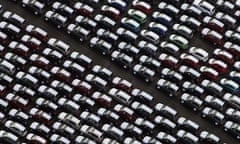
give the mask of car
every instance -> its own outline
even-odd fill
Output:
[[[75,116],[72,114],[64,112],[60,112],[57,117],[58,120],[63,122],[67,124],[72,127],[80,129],[81,128],[81,124],[80,121],[81,123],[80,119],[79,119]]]
[[[42,86],[39,86],[38,90],[37,90],[39,94],[40,95],[46,97],[50,99],[56,100],[58,98],[59,92],[53,88],[49,87],[45,85],[40,85]]]
[[[192,108],[194,111],[197,111],[201,109],[203,105],[203,101],[201,99],[194,95],[191,95],[187,93],[183,93],[181,96],[181,103],[187,106],[188,107]]]
[[[118,20],[120,17],[120,12],[117,8],[107,5],[102,5],[101,8],[101,12],[105,15],[115,20]]]
[[[27,73],[22,71],[18,71],[20,72],[17,72],[15,76],[17,81],[19,81],[19,82],[24,84],[24,85],[34,88],[38,87],[39,83],[39,79],[38,79],[30,74]]]
[[[42,50],[42,54],[53,63],[56,64],[58,64],[63,61],[60,61],[63,59],[64,55],[60,52],[54,49],[50,48],[46,48]]]
[[[70,94],[73,90],[72,86],[69,85],[61,81],[55,80],[53,80],[50,85],[51,85],[51,87],[57,90],[61,93],[66,95]]]
[[[237,44],[240,44],[239,39],[240,41],[240,32],[235,32],[231,30],[227,30],[225,33],[225,38],[228,39],[228,40],[233,42]]]
[[[204,89],[196,84],[189,81],[185,81],[182,85],[183,91],[186,91],[192,94],[199,95],[203,95],[205,91],[204,90]]]
[[[209,58],[208,64],[209,62],[209,66],[213,68],[218,71],[218,72],[222,74],[222,73],[226,73],[228,71],[228,67],[227,63],[226,63],[221,60],[213,58],[211,58],[210,60]]]
[[[221,12],[217,12],[215,15],[215,19],[216,18],[222,21],[226,26],[228,28],[234,29],[235,28],[237,24],[237,20],[233,17],[230,15],[226,13]]]
[[[179,72],[187,77],[192,77],[190,78],[194,81],[198,81],[199,79],[197,78],[200,78],[201,74],[200,72],[199,72],[195,69],[191,67],[185,65],[181,65],[179,68]]]
[[[215,12],[216,11],[216,7],[214,5],[207,1],[203,0],[195,0],[193,3],[193,5],[200,9],[204,14],[212,16]]]
[[[52,115],[51,114],[37,108],[34,107],[29,110],[29,115],[31,115],[31,117],[37,121],[38,121],[47,125],[51,123],[53,119]]]
[[[218,0],[216,3],[217,7],[221,9],[223,11],[227,13],[233,11],[235,9],[235,5],[233,4],[233,0],[231,3],[230,1]]]
[[[97,14],[94,18],[95,21],[99,22],[99,24],[109,29],[110,29],[116,25],[116,21],[115,21],[112,19],[108,17],[101,14]]]
[[[13,133],[5,130],[0,130],[0,138],[7,143],[18,143],[19,139],[19,137]]]
[[[132,136],[136,136],[137,137],[141,135],[142,133],[143,135],[143,133],[142,129],[141,129],[133,124],[125,121],[121,123],[120,127],[127,135]]]
[[[144,1],[139,0],[136,0],[132,1],[132,6],[136,9],[140,10],[147,14],[150,14],[152,10],[152,8],[150,4]]]
[[[179,73],[175,71],[168,68],[163,68],[161,72],[161,77],[164,78],[168,79],[172,81],[177,82],[181,81],[183,78],[183,76]]]
[[[21,37],[21,41],[27,46],[32,49],[38,50],[38,48],[39,50],[42,43],[41,41],[36,38],[29,35],[24,35]]]
[[[180,24],[174,24],[172,27],[175,32],[189,39],[191,39],[193,36],[193,30],[187,26]]]
[[[104,107],[110,108],[113,104],[114,103],[112,97],[110,97],[110,96],[100,92],[96,91],[91,95],[91,99],[92,98],[100,105]]]
[[[148,67],[154,70],[159,71],[161,64],[158,60],[152,57],[145,55],[143,55],[139,57],[139,62],[143,65]]]
[[[26,127],[22,124],[18,122],[10,120],[9,120],[5,121],[5,122],[4,126],[11,131],[19,136],[25,136],[27,132]]]
[[[59,132],[61,134],[66,136],[70,136],[74,134],[75,133],[75,129],[74,129],[66,124],[61,122],[54,122],[52,125],[52,129],[55,131]]]
[[[205,107],[202,111],[202,116],[203,118],[207,118],[208,119],[216,125],[220,125],[224,122],[224,118],[225,118],[224,114],[223,114],[217,110],[209,107]]]
[[[159,79],[157,83],[157,89],[161,89],[168,93],[170,95],[168,96],[173,96],[177,95],[177,94],[179,91],[179,86],[175,83],[172,82],[164,79]]]
[[[49,21],[55,25],[58,27],[56,28],[60,28],[58,29],[65,27],[67,25],[68,17],[62,15],[56,12],[54,12],[50,10],[51,11],[47,11],[44,16],[45,21]]]
[[[195,31],[199,31],[201,26],[202,26],[202,22],[195,18],[184,14],[182,16],[181,15],[179,19],[180,21],[180,22],[190,27],[191,28],[197,30]]]
[[[240,98],[237,96],[230,93],[225,93],[223,96],[223,100],[224,100],[230,105],[235,108],[239,109],[240,107]]]
[[[36,105],[40,107],[44,110],[49,111],[53,111],[54,114],[54,111],[58,110],[59,106],[50,100],[40,97],[38,99],[37,97],[35,104],[36,102]]]
[[[149,55],[156,56],[158,53],[158,47],[155,45],[151,43],[144,40],[141,40],[138,44],[138,46],[141,52],[145,53]]]
[[[197,47],[192,47],[189,49],[189,53],[191,54],[201,61],[206,62],[207,61],[209,57],[209,53],[205,50],[201,48]]]
[[[124,139],[123,144],[141,144],[141,142],[133,138],[129,137],[128,137]]]
[[[4,45],[6,45],[9,41],[9,36],[5,33],[1,31],[0,34],[0,42]]]
[[[126,69],[131,67],[134,59],[132,59],[134,58],[122,52],[116,50],[112,52],[111,56],[111,60],[114,61],[115,61],[121,65]]]
[[[89,5],[82,2],[75,2],[73,6],[73,7],[75,10],[75,12],[81,15],[86,16],[92,16],[93,12],[94,12],[94,8]]]
[[[176,45],[174,43],[166,41],[164,41],[160,43],[161,50],[164,52],[174,55],[178,55],[180,51],[180,48]]]
[[[208,105],[216,109],[223,110],[225,107],[225,102],[222,100],[216,97],[209,95],[207,95],[204,100],[206,103]]]
[[[104,120],[108,122],[110,121],[114,123],[118,123],[120,119],[120,116],[116,113],[108,109],[100,107],[97,111],[97,113],[101,118],[104,122]]]
[[[29,114],[26,113],[21,111],[22,110],[16,109],[12,108],[14,109],[10,109],[8,113],[8,116],[11,118],[16,120],[17,121],[23,122],[25,125],[27,120],[28,121],[30,118]]]
[[[24,96],[31,96],[31,97],[35,95],[36,93],[37,92],[32,89],[24,85],[20,84],[15,84],[13,87],[13,91],[14,91]],[[5,87],[0,88],[3,90],[4,90]]]
[[[22,31],[21,28],[17,27],[17,26],[5,21],[1,21],[0,24],[0,29],[7,34],[8,34],[9,37],[14,38],[14,37],[19,38],[21,34]]]
[[[219,46],[223,45],[223,36],[219,33],[215,31],[208,28],[203,28],[201,32],[201,37],[202,37],[210,42],[211,42],[215,45],[219,45]]]
[[[124,11],[127,6],[127,2],[126,2],[122,0],[108,0],[108,2],[107,0],[108,4],[118,9],[122,12]]]
[[[116,32],[117,34],[125,40],[129,42],[135,41],[138,37],[139,36],[135,33],[122,27],[121,27],[117,29]]]
[[[236,123],[231,121],[227,121],[224,125],[224,130],[228,132],[234,136],[238,139],[240,139],[239,127],[240,127],[239,123]]]
[[[135,33],[140,31],[140,23],[133,19],[131,18],[125,17],[121,19],[121,23],[124,28],[125,26],[125,28],[130,30],[131,31],[135,32]]]
[[[62,41],[55,38],[50,38],[47,43],[48,45],[48,46],[52,47],[52,48],[57,50],[66,55],[70,53],[70,46],[66,43]]]
[[[158,11],[154,11],[156,12],[153,12],[152,17],[156,22],[160,23],[169,27],[171,26],[173,22],[173,18],[166,14]]]
[[[164,25],[160,23],[155,22],[151,22],[148,24],[148,28],[151,32],[152,31],[156,33],[161,37],[162,35],[162,37],[165,36],[168,31],[168,28]]]
[[[239,78],[240,74],[239,72],[234,70],[233,72],[232,70],[229,74],[229,75],[231,79],[239,84],[240,82],[240,76]]]
[[[235,64],[234,62],[233,66],[236,70],[240,70],[240,61],[235,61]]]
[[[69,24],[67,27],[67,33],[74,36],[80,40],[81,41],[86,41],[84,40],[88,39],[89,35],[90,35],[90,31],[86,29],[81,26],[74,24]]]
[[[37,122],[36,123],[35,121],[31,123],[29,127],[30,127],[30,129],[35,131],[41,134],[50,134],[50,128],[44,124]]]
[[[213,17],[207,16],[206,15],[203,19],[203,21],[204,25],[205,25],[210,28],[220,33],[223,33],[225,30],[225,24],[221,21]]]
[[[25,29],[28,34],[33,36],[42,41],[45,42],[48,40],[48,33],[46,31],[39,27],[29,24],[30,25],[27,25]]]
[[[104,40],[97,37],[94,37],[90,39],[90,46],[91,48],[95,48],[95,49],[100,51],[100,53],[101,51],[103,55],[107,55],[111,53],[112,49],[112,44]]]
[[[225,115],[231,120],[235,122],[238,122],[240,119],[240,111],[237,109],[233,108],[229,108],[225,111]]]
[[[132,101],[131,108],[141,115],[141,116],[146,117],[148,117],[153,114],[153,109],[146,105],[142,103],[135,101],[133,103]]]
[[[207,80],[209,79],[204,79],[203,81],[202,79],[201,86],[203,87],[209,92],[214,95],[221,95],[223,92],[223,87],[217,83],[213,81]]]
[[[197,144],[199,142],[199,138],[191,133],[181,129],[179,130],[178,130],[176,135],[180,140],[181,141],[184,143],[189,144]]]
[[[194,68],[198,68],[200,61],[194,56],[190,54],[184,53],[183,52],[180,56],[181,62],[184,64]]]
[[[91,98],[89,98],[89,97],[78,93],[78,94],[73,95],[73,100],[81,105],[82,108],[87,108],[91,110],[96,104],[96,102]]]
[[[23,67],[26,65],[27,61],[26,59],[16,54],[9,52],[7,52],[4,56],[4,58],[10,62],[14,63],[16,66]]]
[[[35,15],[38,15],[43,13],[44,11],[45,5],[46,4],[38,0],[22,0],[22,4],[21,2],[22,7],[25,7],[31,11],[33,11]]]
[[[108,80],[109,82],[111,80],[113,76],[113,72],[107,68],[100,65],[94,65],[92,68],[92,72],[98,75],[103,78]]]
[[[92,85],[91,85],[87,82],[82,80],[76,79],[74,79],[71,84],[74,86],[75,90],[81,93],[82,94],[87,95],[91,95],[93,92],[94,91]]]
[[[0,58],[0,71],[8,74],[13,75],[16,71],[16,66],[7,60]]]
[[[210,67],[205,66],[201,66],[200,69],[201,74],[206,78],[210,79],[211,80],[217,80],[219,77],[219,72],[214,69]]]
[[[181,48],[183,49],[187,49],[189,46],[189,41],[185,38],[179,35],[173,34],[172,33],[169,37],[169,41],[173,42],[175,44]]]
[[[96,142],[87,137],[83,136],[77,136],[75,139],[75,143],[78,144],[96,144]]]
[[[136,20],[141,24],[145,23],[147,19],[147,15],[143,12],[139,10],[133,9],[129,9],[128,12],[128,16]]]
[[[55,67],[52,67],[50,71],[56,79],[60,80],[64,82],[70,82],[71,80],[71,73],[65,69],[57,66],[53,66]]]
[[[176,124],[176,123],[170,120],[169,119],[162,116],[157,115],[154,119],[154,123],[156,123],[158,128],[162,130],[160,131],[165,131],[170,133],[174,130],[172,129],[175,129],[177,125]]]
[[[155,76],[155,71],[154,71],[147,67],[140,64],[137,64],[133,66],[133,74],[136,75],[137,75],[143,78],[146,82],[150,82],[152,81],[154,76]]]
[[[115,87],[124,91],[128,93],[132,93],[131,92],[133,88],[133,84],[130,82],[120,77],[117,76],[113,78],[112,83],[114,86]]]
[[[107,86],[108,82],[100,77],[96,75],[92,74],[89,74],[85,76],[85,80],[91,84],[96,88],[99,90],[105,90]]]
[[[98,29],[96,33],[98,37],[102,38],[109,42],[113,42],[115,45],[115,43],[118,39],[119,38],[118,35],[115,34],[115,33],[105,29],[101,28],[99,29]]]
[[[119,116],[123,118],[123,119],[131,122],[135,121],[136,117],[135,119],[135,114],[133,110],[126,106],[120,104],[116,104],[113,109],[115,110],[113,111],[116,111]]]
[[[53,143],[59,143],[70,144],[70,140],[67,138],[58,134],[52,134],[50,138],[50,141]]]
[[[150,136],[144,136],[144,138],[142,140],[143,143],[146,144],[161,144],[161,142],[155,138]]]
[[[37,142],[41,144],[47,144],[47,140],[43,137],[33,133],[28,133],[28,136],[27,134],[26,139],[30,142]]]
[[[115,139],[120,140],[118,141],[122,141],[125,133],[120,129],[119,128],[109,124],[104,124],[101,129],[103,131],[108,135],[114,138]]]
[[[199,123],[198,125],[196,122],[195,122],[184,117],[179,117],[177,121],[178,126],[183,129],[187,130],[194,133],[200,129]]]
[[[155,44],[156,46],[160,41],[159,40],[160,38],[158,34],[150,30],[144,29],[143,30],[142,29],[140,33],[143,38]]]
[[[177,68],[179,64],[179,60],[175,57],[169,54],[163,53],[161,53],[158,58],[159,59],[161,63],[170,68]]]
[[[5,11],[2,15],[3,20],[9,21],[11,23],[17,26],[18,27],[22,28],[26,26],[25,25],[26,20],[21,16],[11,11]]]
[[[171,4],[164,2],[160,2],[158,5],[158,7],[160,10],[173,17],[177,17],[180,11],[178,8]]]
[[[181,8],[182,11],[183,9],[183,13],[190,16],[197,18],[198,18],[198,19],[203,17],[203,13],[200,9],[195,6],[188,3],[183,3],[180,8]]]
[[[9,75],[2,72],[0,74],[0,82],[5,85],[7,86],[12,84],[13,80],[13,77],[9,76]]]
[[[61,108],[68,112],[78,115],[80,112],[80,105],[74,101],[70,99],[66,98],[62,98],[64,97],[60,98],[59,98],[57,102],[57,103],[59,106]]]
[[[228,41],[224,43],[223,48],[225,49],[235,56],[240,56],[240,45],[238,45],[229,41]]]
[[[157,135],[156,137],[162,142],[164,142],[168,144],[176,144],[177,140],[177,138],[176,138],[170,134],[169,134],[165,132],[160,131]]]
[[[211,133],[207,131],[201,131],[200,135],[199,138],[200,136],[200,141],[201,141],[213,144],[219,144],[221,142],[221,138],[217,136],[216,135]]]
[[[118,45],[118,49],[123,52],[129,55],[129,56],[136,57],[140,52],[140,50],[136,47],[130,43],[129,42],[121,41]]]
[[[161,115],[172,120],[173,120],[175,119],[178,112],[174,109],[168,106],[161,103],[156,103],[158,104],[155,104],[154,108],[156,113]]]
[[[92,31],[91,32],[96,29],[97,24],[96,20],[95,22],[92,18],[81,16],[83,15],[78,15],[77,17],[76,15],[75,22],[76,23],[80,25],[88,30]]]
[[[65,16],[70,17],[73,15],[74,15],[74,9],[66,4],[61,2],[56,1],[56,3],[55,1],[52,5],[52,10],[57,12]]]
[[[239,84],[232,80],[224,78],[223,77],[220,81],[220,84],[223,86],[224,90],[228,91],[232,93],[238,93],[240,89],[239,86],[240,88]]]
[[[155,124],[150,121],[143,118],[137,118],[134,123],[135,125],[142,129],[143,129],[143,132],[144,130],[147,134],[151,134],[154,130],[156,126]]]
[[[100,125],[101,119],[99,116],[93,113],[87,111],[83,111],[80,115],[81,120],[82,120],[88,124],[94,126],[98,127]]]
[[[15,41],[11,41],[8,45],[9,49],[13,52],[19,55],[22,55],[24,57],[28,57],[30,54],[30,48],[23,44],[23,43]]]
[[[134,100],[136,100],[140,102],[143,102],[147,104],[151,102],[152,100],[153,102],[153,98],[154,99],[152,95],[146,92],[136,88],[135,88],[131,91],[131,95],[132,95]]]
[[[87,56],[83,54],[79,54],[81,53],[74,51],[70,54],[70,58],[74,61],[78,63],[86,68],[91,68],[93,64],[93,60]]]
[[[113,100],[114,99],[121,103],[125,105],[130,105],[132,101],[132,100],[131,96],[127,93],[121,90],[114,88],[113,88],[109,90],[108,93],[112,98],[113,96]]]

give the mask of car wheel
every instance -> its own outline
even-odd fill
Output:
[[[45,18],[45,21],[48,21],[48,18]]]
[[[114,61],[114,58],[111,58],[111,61]]]
[[[22,7],[26,7],[26,5],[24,4],[22,4]]]
[[[240,136],[237,136],[237,139],[240,139]]]
[[[185,103],[183,102],[185,101],[180,101],[181,104]]]
[[[127,69],[127,66],[125,65],[122,67],[125,69]]]
[[[136,75],[136,72],[134,70],[133,74]]]
[[[102,52],[103,55],[106,55],[106,52]]]
[[[149,79],[145,79],[146,82],[149,82]]]
[[[207,115],[202,115],[203,118],[207,117],[205,116]]]
[[[60,29],[61,27],[61,25],[57,25],[57,28]]]
[[[39,14],[36,10],[34,13],[35,15],[39,15]]]
[[[68,34],[70,34],[70,31],[67,31]]]
[[[197,111],[197,108],[193,108],[193,111]]]
[[[224,130],[224,131],[228,131],[225,127]]]

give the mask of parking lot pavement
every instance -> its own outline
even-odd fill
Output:
[[[179,98],[171,98],[159,91],[155,87],[155,81],[157,80],[156,78],[152,84],[148,84],[138,78],[133,76],[129,71],[124,69],[115,63],[110,61],[110,58],[102,55],[90,49],[89,48],[87,43],[85,42],[82,43],[78,41],[67,35],[65,31],[59,30],[53,26],[43,21],[43,17],[35,16],[22,8],[18,5],[14,4],[8,0],[4,0],[3,5],[6,9],[13,11],[26,18],[28,22],[39,26],[45,29],[49,32],[50,37],[55,37],[64,41],[71,45],[72,49],[84,54],[85,54],[91,58],[96,62],[112,70],[115,74],[120,76],[125,79],[129,80],[131,82],[137,87],[142,89],[152,94],[155,98],[155,103],[161,102],[170,106],[176,109],[181,115],[186,117],[199,123],[202,129],[205,129],[219,136],[225,143],[230,144],[239,144],[239,141],[238,141],[229,135],[224,132],[222,128],[220,129],[212,124],[211,124],[206,120],[201,118],[200,113],[193,112],[179,103]],[[191,43],[191,46],[200,46],[205,49],[212,50],[214,49],[214,47],[206,43],[201,39],[197,35]]]

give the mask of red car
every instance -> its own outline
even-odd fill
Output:
[[[77,13],[82,15],[85,16],[89,17],[93,15],[94,9],[90,6],[81,2],[76,2],[73,7],[74,7],[74,8]]]
[[[151,5],[141,0],[134,0],[132,3],[133,7],[144,12],[144,13],[149,14],[151,13]]]
[[[78,79],[74,79],[72,82],[72,84],[78,92],[79,92],[84,95],[91,95],[93,92],[94,91],[92,86],[88,83],[84,81]]]
[[[232,43],[233,42],[231,42],[228,41],[224,43],[223,48],[224,48],[234,55],[234,56],[239,57],[240,57],[240,45]]]
[[[162,62],[162,63],[168,67],[173,68],[177,69],[176,68],[178,67],[179,63],[178,59],[173,56],[163,53],[157,58]]]
[[[215,57],[220,59],[229,64],[233,64],[234,62],[234,58],[232,54],[224,50],[219,49],[215,49],[213,53]]]
[[[50,125],[52,121],[52,116],[48,113],[42,110],[38,109],[34,107],[35,108],[30,109],[29,113],[32,117],[34,119],[37,121],[41,122],[47,125]]]
[[[57,79],[62,81],[65,82],[70,82],[71,80],[71,73],[66,70],[66,69],[58,67],[59,66],[54,66],[53,68],[52,66],[51,72]]]
[[[4,45],[8,43],[9,39],[8,35],[5,33],[1,31],[0,32],[0,43]]]
[[[184,64],[188,65],[189,66],[193,66],[191,67],[197,68],[199,65],[199,60],[195,57],[191,55],[186,53],[182,53],[180,56],[180,58]]]
[[[10,42],[8,46],[11,50],[12,51],[17,54],[25,57],[28,57],[31,52],[29,48],[25,45],[21,43],[16,41],[11,41],[13,42]]]
[[[12,93],[8,93],[10,94],[7,94],[5,98],[9,101],[10,105],[11,105],[16,108],[25,109],[27,109],[29,105],[29,100],[22,97],[18,95]]]
[[[35,37],[44,42],[47,42],[48,40],[48,33],[44,30],[41,28],[37,27],[33,25],[27,25],[25,30],[27,31],[25,32],[29,32],[27,33]]]
[[[30,59],[33,64],[34,65],[35,65],[43,69],[48,70],[51,68],[51,65],[49,60],[44,57],[37,54],[32,54],[29,59]]]
[[[224,62],[221,60],[216,59],[212,58],[208,61],[208,62],[210,66],[211,67],[215,69],[220,73],[226,73],[228,70],[228,65]]]
[[[39,50],[40,48],[40,46],[42,42],[36,38],[29,35],[25,35],[23,36],[22,36],[21,40],[24,44],[30,48],[32,48],[34,50]]]
[[[222,46],[224,42],[223,37],[221,34],[215,31],[208,28],[203,28],[201,32],[201,37],[202,37],[215,45],[217,45]]]
[[[114,19],[114,20],[118,20],[120,17],[120,11],[117,9],[111,6],[105,5],[104,4],[101,8],[101,12],[105,15]]]
[[[100,92],[94,92],[91,97],[100,105],[104,107],[110,108],[111,106],[112,108],[113,103],[113,99],[109,96]]]
[[[132,121],[131,122],[135,121],[135,119],[136,119],[134,115],[134,111],[131,109],[127,107],[120,104],[116,104],[118,105],[115,105],[114,110],[124,119],[128,121]]]
[[[131,92],[133,88],[132,82],[131,84],[129,81],[128,81],[119,77],[114,77],[116,78],[113,78],[112,82],[116,88],[120,89],[128,93],[132,93]]]
[[[225,24],[219,20],[215,18],[209,16],[205,16],[203,19],[203,23],[208,27],[212,29],[217,31],[218,32],[223,33],[225,30]]]
[[[205,77],[209,79],[217,81],[216,80],[218,79],[219,75],[219,73],[214,69],[210,67],[202,66],[200,69],[201,74]]]

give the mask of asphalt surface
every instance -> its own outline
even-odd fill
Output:
[[[170,106],[177,110],[181,116],[185,116],[187,118],[196,122],[201,125],[201,130],[207,130],[215,134],[221,138],[224,143],[231,144],[239,144],[240,142],[231,136],[224,132],[223,127],[219,128],[218,126],[214,126],[213,124],[206,120],[201,118],[200,112],[194,112],[180,104],[179,98],[171,98],[166,95],[155,88],[156,81],[159,77],[155,79],[153,83],[148,84],[136,77],[132,75],[132,73],[128,70],[123,69],[122,67],[115,63],[110,61],[109,57],[101,55],[99,52],[96,52],[89,48],[87,43],[85,42],[82,43],[68,35],[64,30],[60,30],[53,26],[48,23],[44,22],[43,16],[36,16],[32,13],[20,7],[19,2],[17,5],[9,0],[1,0],[0,3],[7,9],[13,11],[27,19],[27,22],[41,27],[45,29],[49,33],[50,37],[54,37],[62,40],[70,44],[72,49],[80,52],[81,53],[85,54],[94,60],[95,64],[99,64],[104,66],[108,68],[114,72],[114,74],[120,76],[125,79],[133,83],[135,87],[139,88],[148,92],[152,94],[155,98],[154,104],[160,102]],[[198,37],[200,36],[195,36],[191,42],[191,46],[198,46],[209,50],[213,50],[214,46],[207,43]]]

